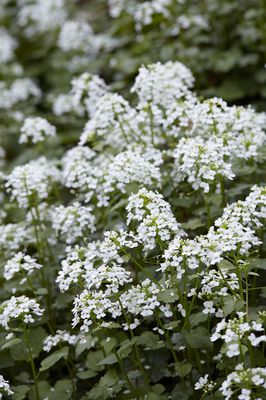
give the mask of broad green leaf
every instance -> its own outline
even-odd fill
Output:
[[[175,369],[178,374],[180,377],[184,377],[188,375],[192,368],[192,364],[188,362],[184,362],[186,363],[175,363]]]
[[[14,400],[21,400],[25,399],[26,396],[29,390],[29,387],[25,385],[21,385],[17,386],[12,386],[12,391],[14,392],[13,399]]]
[[[116,357],[115,354],[112,354],[108,356],[99,361],[97,365],[101,366],[104,365],[110,365],[114,364],[118,362]]]
[[[14,338],[10,340],[8,340],[3,346],[2,344],[1,350],[2,350],[15,346],[23,341],[19,338]]]
[[[51,367],[61,359],[63,358],[67,360],[69,349],[68,347],[63,347],[63,348],[59,350],[54,352],[54,353],[47,357],[41,362],[41,366],[40,371],[44,371],[50,368]]]

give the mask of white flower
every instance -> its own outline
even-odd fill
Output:
[[[69,245],[74,242],[79,238],[83,237],[90,232],[95,232],[95,218],[92,212],[92,208],[88,206],[82,206],[80,203],[76,202],[71,205],[67,207],[61,205],[55,208],[52,212],[51,218],[53,227],[57,232],[66,237],[66,241]]]
[[[173,102],[173,101],[190,95],[189,88],[193,86],[194,79],[190,70],[182,64],[178,62],[172,62],[170,61],[164,64],[159,63],[151,64],[146,67],[141,67],[131,90],[133,93],[137,93],[140,104],[150,103],[157,104],[167,109]]]
[[[56,135],[56,128],[52,125],[45,119],[40,117],[29,117],[24,120],[23,126],[21,128],[21,133],[19,141],[20,144],[25,143],[31,142],[35,144],[36,143],[44,141],[46,137],[55,137]]]
[[[2,375],[0,375],[0,399],[2,399],[2,396],[3,394],[9,396],[14,394],[14,393],[10,388],[9,382],[4,379]]]
[[[43,350],[47,352],[51,352],[49,351],[54,347],[56,347],[59,343],[64,342],[65,342],[71,345],[75,345],[78,339],[79,338],[75,335],[70,335],[70,333],[64,330],[56,330],[56,331],[55,335],[50,335],[46,337],[43,343]]]
[[[65,21],[66,17],[65,2],[64,0],[45,0],[45,3],[41,0],[35,0],[35,2],[31,4],[25,4],[20,8],[17,21],[19,26],[23,27],[27,36],[32,37],[39,33],[43,33],[48,32],[55,29],[61,25]]]
[[[93,116],[98,106],[98,102],[109,90],[108,86],[105,83],[99,76],[90,74],[86,72],[78,77],[73,79],[71,83],[72,87],[70,94],[72,95],[74,108],[78,110],[82,107],[86,110],[89,116]]]
[[[92,47],[94,47],[95,39],[94,34],[92,28],[86,21],[80,20],[68,20],[64,22],[59,35],[58,44],[61,50],[65,52],[79,50],[81,50],[85,52],[91,50]]]
[[[21,252],[18,252],[12,259],[8,261],[4,267],[4,277],[7,281],[8,280],[12,279],[17,273],[22,272],[27,275],[31,275],[34,271],[42,268],[42,265],[38,264],[35,259]]]
[[[15,167],[11,173],[7,178],[6,188],[9,193],[11,193],[11,199],[17,201],[20,207],[25,208],[29,207],[33,197],[35,198],[35,201],[45,200],[48,196],[52,186],[52,184],[59,181],[59,172],[52,162],[47,160],[44,156],[38,159],[31,161],[24,165]]]
[[[11,36],[9,34],[4,28],[0,28],[0,64],[8,63],[8,62],[12,61],[15,57],[15,56],[14,52],[17,47],[17,41]]]
[[[7,330],[11,329],[10,328],[9,323],[14,319],[20,319],[26,324],[35,322],[36,317],[39,317],[43,315],[44,310],[40,308],[39,304],[37,303],[35,299],[31,299],[26,296],[22,295],[23,296],[16,297],[12,296],[9,300],[4,301],[0,306],[0,325]]]
[[[215,386],[214,382],[208,380],[209,376],[207,373],[204,377],[200,377],[198,381],[197,383],[196,381],[195,387],[194,385],[195,390],[202,390],[206,393],[207,393],[213,390]]]
[[[164,200],[162,195],[156,192],[149,191],[145,188],[141,188],[137,194],[132,194],[129,198],[128,204],[126,208],[127,212],[127,222],[128,226],[132,221],[137,221],[138,225],[136,231],[136,240],[141,242],[146,250],[149,250],[155,248],[156,242],[160,241],[164,242],[170,240],[172,235],[183,234],[183,233],[172,212],[169,204]]]

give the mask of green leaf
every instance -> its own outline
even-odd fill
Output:
[[[221,260],[218,264],[218,268],[222,271],[226,271],[224,272],[231,270],[235,270],[235,266],[230,262],[226,260]]]
[[[175,363],[175,369],[178,374],[180,377],[184,377],[188,375],[192,368],[192,364],[188,362],[184,362],[186,363]]]
[[[244,301],[240,300],[237,299],[231,296],[227,296],[223,298],[223,311],[225,316],[227,316],[233,312],[234,311],[239,311],[243,308],[245,304]]]
[[[44,359],[41,363],[41,366],[40,371],[44,371],[48,369],[56,363],[62,358],[67,359],[69,351],[69,348],[67,347],[63,347],[65,348],[60,349]]]
[[[259,269],[266,270],[266,259],[253,258],[248,260],[249,262],[250,269]]]
[[[17,386],[12,386],[12,391],[14,392],[13,399],[14,400],[21,400],[25,399],[26,396],[29,390],[29,387],[25,385],[21,385]]]
[[[86,350],[88,350],[93,347],[97,343],[98,339],[97,337],[93,337],[89,335],[87,335],[80,341],[78,343],[76,347],[76,351],[75,352],[77,357],[81,354]]]
[[[97,365],[101,366],[104,365],[110,365],[114,364],[118,362],[116,357],[115,354],[112,354],[99,361]]]
[[[1,350],[2,350],[13,347],[22,342],[23,341],[19,338],[14,338],[10,340],[9,340],[3,345],[1,346]]]
[[[198,326],[201,322],[205,322],[206,321],[208,317],[207,315],[202,313],[203,312],[197,312],[199,313],[195,313],[191,314],[189,318],[191,326],[193,327]]]
[[[134,342],[129,340],[125,340],[127,341],[124,341],[118,351],[118,354],[122,359],[127,357],[131,352],[133,347]]]
[[[187,230],[192,230],[196,229],[205,225],[201,220],[200,218],[195,218],[191,219],[187,222],[186,223],[182,223],[183,228]]]
[[[104,349],[105,349],[106,353],[108,353],[116,346],[117,340],[113,337],[108,337],[105,341],[103,345]]]
[[[106,373],[100,380],[99,385],[101,386],[105,386],[110,387],[115,385],[119,380],[119,378],[115,369],[110,369],[110,370],[106,372]]]
[[[45,288],[38,288],[35,293],[37,295],[47,295],[48,294],[48,290]]]
[[[200,326],[196,328],[191,330],[191,332],[186,334],[185,337],[187,342],[191,348],[200,349],[205,349],[209,350],[213,348],[213,344],[210,340],[208,330],[204,327]]]
[[[96,376],[97,374],[97,372],[92,370],[88,370],[86,371],[82,371],[77,373],[78,378],[83,380],[84,379],[88,379]]]
[[[146,331],[148,332],[143,332],[140,336],[136,337],[136,344],[145,346],[146,347],[153,349],[156,348],[160,339],[158,335],[157,335],[152,332],[150,332]]]
[[[174,291],[176,290],[170,289],[166,289],[158,294],[158,300],[168,304],[168,303],[172,303],[176,301],[178,298],[178,294]]]

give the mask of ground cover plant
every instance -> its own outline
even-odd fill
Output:
[[[4,1],[0,4],[0,17],[3,23],[0,33],[1,191],[0,234],[0,397],[18,400],[104,399],[183,400],[203,399],[262,400],[266,398],[265,335],[266,201],[266,114],[250,106],[229,104],[220,97],[204,97],[196,91],[196,80],[190,68],[178,60],[143,64],[134,78],[121,72],[111,79],[111,70],[100,74],[108,57],[119,53],[123,47],[123,34],[112,34],[108,31],[94,33],[84,16],[79,14],[79,5],[58,1]],[[134,17],[133,29],[139,31],[158,17],[169,17],[170,1],[144,2],[109,1],[109,9],[119,25]],[[99,9],[95,3],[88,6],[80,4],[81,10]]]

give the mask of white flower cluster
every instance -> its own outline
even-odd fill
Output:
[[[65,0],[34,0],[34,3],[28,0],[23,2],[19,11],[17,21],[19,26],[23,27],[25,32],[26,36],[31,37],[35,36],[37,34],[42,34],[50,31],[60,27],[65,20],[67,16],[66,11]]]
[[[3,397],[3,395],[8,396],[13,395],[14,393],[10,388],[9,382],[6,380],[4,378],[1,374],[0,377],[0,399],[4,398]]]
[[[157,187],[161,187],[161,174],[159,169],[159,165],[162,164],[162,159],[160,151],[152,151],[147,150],[142,154],[138,151],[127,150],[127,151],[119,153],[110,163],[106,172],[103,178],[103,191],[108,197],[108,193],[118,190],[125,194],[126,185],[130,183],[136,183],[147,186]],[[155,159],[152,160],[153,155]],[[107,196],[106,200],[109,200]]]
[[[8,253],[14,253],[22,247],[25,248],[29,242],[32,237],[30,230],[23,224],[10,224],[12,223],[4,225],[0,225],[0,248]]]
[[[42,316],[44,311],[36,301],[35,299],[31,299],[23,295],[18,297],[13,296],[8,300],[4,301],[0,306],[0,325],[7,330],[11,329],[9,325],[14,319],[19,319],[26,324],[30,323],[34,323],[36,318]]]
[[[112,319],[116,319],[118,317],[122,314],[121,308],[118,301],[111,301],[102,290],[92,291],[84,290],[81,294],[76,297],[74,301],[74,307],[72,311],[74,315],[72,325],[74,328],[77,324],[82,323],[80,330],[87,332],[95,319],[99,324],[106,316],[111,316]]]
[[[213,334],[210,338],[212,342],[221,339],[225,342],[225,354],[230,358],[240,355],[241,351],[241,346],[243,343],[244,338],[248,340],[252,346],[257,346],[261,343],[266,342],[266,335],[262,333],[259,337],[257,332],[264,332],[264,329],[261,323],[258,323],[254,321],[249,322],[244,322],[244,319],[241,315],[241,317],[226,321],[225,319],[218,323]],[[256,332],[256,336],[254,332]]]
[[[259,149],[266,141],[265,129],[266,113],[256,113],[251,107],[247,108],[236,106],[229,107],[224,101],[218,98],[212,98],[196,104],[191,115],[192,125],[193,132],[206,140],[211,136],[222,139],[224,147],[233,158],[248,159],[256,157]]]
[[[168,8],[170,4],[171,6],[172,0],[153,0],[151,1],[145,1],[141,4],[137,4],[134,13],[134,18],[136,25],[136,30],[139,31],[141,30],[143,26],[151,24],[153,20],[153,16],[158,14],[163,16],[167,19],[170,15],[170,11]]]
[[[170,61],[164,64],[159,63],[148,65],[150,66],[140,68],[134,84],[130,92],[136,93],[138,96],[140,104],[153,103],[151,104],[158,105],[166,109],[173,104],[173,102],[183,98],[190,97],[191,95],[189,88],[193,87],[194,79],[190,70],[181,63]]]
[[[216,226],[221,226],[229,220],[235,220],[243,225],[251,228],[252,229],[258,229],[263,226],[263,222],[266,218],[266,189],[264,185],[260,187],[255,185],[251,189],[249,194],[244,201],[239,201],[228,206],[224,209],[222,217],[216,221]]]
[[[136,286],[132,286],[130,289],[123,293],[120,297],[121,303],[124,309],[128,312],[134,315],[140,315],[144,317],[149,317],[153,315],[155,308],[159,307],[160,303],[158,300],[158,294],[160,291],[159,287],[153,282],[150,281],[150,279],[146,279],[140,284]]]
[[[21,133],[19,141],[20,144],[31,142],[35,144],[35,143],[42,142],[48,137],[55,137],[56,135],[56,128],[52,125],[45,119],[40,117],[29,117],[25,119],[23,124],[21,128]]]
[[[41,95],[41,91],[31,79],[27,78],[21,78],[15,80],[9,88],[5,82],[0,80],[0,109],[8,110],[12,108],[16,104],[20,102],[25,101],[32,96],[38,99]]]
[[[66,207],[61,205],[55,208],[52,212],[51,218],[53,227],[56,231],[58,235],[58,233],[66,238],[66,243],[70,244],[74,242],[79,238],[84,238],[90,232],[95,232],[95,217],[92,213],[92,208],[89,206],[82,206],[80,203],[76,202],[71,205]]]
[[[50,335],[46,337],[43,343],[43,350],[46,352],[50,352],[52,348],[57,346],[60,342],[65,342],[71,345],[75,345],[78,339],[77,335],[72,335],[68,332],[64,330],[56,330],[56,331],[55,335]]]
[[[232,399],[233,394],[238,395],[237,399],[242,400],[250,400],[256,398],[256,400],[263,400],[264,396],[266,393],[266,368],[244,368],[242,364],[238,364],[234,372],[230,373],[222,384],[221,388],[219,389],[226,400]],[[257,397],[256,392],[256,388],[258,388],[260,393],[263,391],[263,397]]]
[[[34,258],[21,252],[18,252],[12,259],[8,260],[8,261],[4,267],[4,277],[7,281],[8,280],[12,279],[17,273],[22,272],[27,275],[31,275],[35,270],[38,270],[42,268],[42,265],[38,264]],[[21,283],[23,282],[22,280]]]
[[[71,94],[73,97],[73,101],[74,107],[78,109],[83,108],[87,112],[89,116],[92,116],[95,112],[98,101],[109,91],[108,87],[105,83],[103,79],[96,75],[90,74],[86,72],[74,79],[73,79],[71,83],[72,85]]]
[[[64,23],[61,29],[58,41],[59,48],[66,52],[74,50],[79,50],[87,52],[90,48],[94,46],[94,34],[91,26],[86,21],[80,20],[68,20],[64,22]]]
[[[48,196],[52,186],[56,182],[58,182],[60,178],[58,169],[54,166],[52,162],[47,160],[44,156],[38,159],[31,161],[24,165],[15,167],[9,176],[7,176],[6,188],[8,193],[11,193],[11,199],[17,201],[20,207],[24,208],[28,208],[32,203],[36,205],[36,202],[40,202],[40,200],[45,200]]]
[[[120,247],[127,246],[132,248],[138,246],[132,240],[131,235],[126,233],[106,232],[106,239],[102,242],[91,242],[85,247],[76,246],[73,248],[67,247],[67,258],[62,261],[62,268],[59,273],[56,281],[59,285],[61,291],[67,291],[71,284],[79,284],[83,287],[91,289],[93,287],[97,289],[104,285],[107,294],[118,292],[119,287],[132,281],[131,273],[120,266],[125,261],[119,254]]]
[[[128,102],[121,96],[117,94],[106,94],[100,98],[92,118],[88,121],[80,138],[79,144],[83,145],[89,141],[103,138],[107,145],[122,147],[121,144],[129,144],[132,138],[135,142],[138,132],[135,132],[129,121],[134,120],[136,113],[130,106]]]
[[[179,142],[173,154],[175,161],[173,174],[175,179],[180,182],[186,179],[192,186],[193,189],[197,190],[201,187],[207,194],[210,190],[210,186],[219,176],[230,180],[235,176],[232,170],[231,164],[226,161],[226,157],[228,153],[226,148],[225,148],[221,139],[213,140],[212,138],[206,141],[204,141],[200,136],[195,138],[182,138]]]
[[[17,47],[17,42],[4,28],[0,28],[0,64],[4,64],[14,60],[15,56],[14,52]]]
[[[196,382],[195,386],[195,390],[203,390],[205,394],[206,393],[210,392],[214,389],[215,385],[213,381],[209,381],[209,375],[207,374],[204,375],[206,376],[199,378],[198,382]]]
[[[135,239],[144,245],[144,249],[149,250],[155,248],[157,243],[169,241],[171,237],[178,234],[182,235],[183,233],[172,212],[169,204],[164,200],[162,195],[156,192],[148,191],[145,187],[139,190],[137,194],[132,194],[129,198],[126,208],[127,212],[127,222],[128,226],[132,221],[137,221],[138,225],[136,229],[136,234]]]
[[[168,249],[166,249],[163,256],[165,261],[161,265],[159,270],[165,272],[168,270],[174,270],[179,280],[185,272],[184,265],[184,259],[189,269],[197,269],[201,262],[208,267],[215,265],[222,261],[224,255],[237,251],[241,257],[248,255],[251,248],[257,246],[261,243],[253,229],[261,226],[261,222],[265,217],[265,187],[260,187],[253,187],[249,196],[242,202],[237,202],[232,204],[225,208],[222,216],[215,221],[214,226],[211,227],[206,235],[197,236],[195,239],[187,239],[183,241],[179,234],[169,245]],[[241,209],[244,210],[242,215]]]

